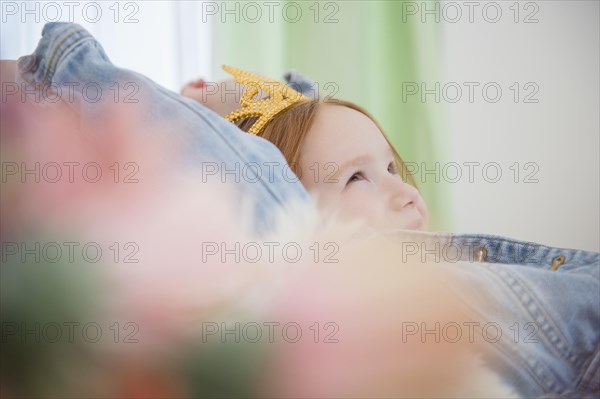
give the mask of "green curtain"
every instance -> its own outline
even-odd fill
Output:
[[[436,176],[421,174],[422,166],[433,169],[435,161],[445,147],[442,134],[443,107],[430,94],[423,103],[420,94],[402,97],[403,81],[419,85],[424,81],[430,89],[435,82],[439,82],[440,44],[440,28],[430,16],[427,23],[422,23],[419,15],[403,15],[403,1],[283,1],[274,9],[273,20],[269,21],[266,8],[262,6],[263,18],[257,19],[253,8],[247,7],[245,16],[242,8],[244,3],[238,3],[240,20],[235,22],[235,13],[224,14],[225,22],[218,18],[214,19],[215,57],[216,78],[226,78],[226,74],[217,70],[221,64],[228,64],[265,75],[281,78],[283,71],[293,68],[317,81],[322,94],[334,94],[338,98],[354,102],[368,110],[379,122],[404,160],[420,168],[415,176],[418,186],[426,201],[430,212],[430,230],[450,230],[450,218],[444,208],[448,209],[443,186],[435,181]],[[235,2],[225,2],[223,6],[235,11]],[[433,2],[428,2],[428,8],[434,8]],[[282,15],[285,6],[287,20]],[[296,15],[299,7],[302,16]]]

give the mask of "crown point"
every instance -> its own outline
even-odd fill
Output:
[[[281,82],[256,75],[227,65],[222,65],[223,70],[231,74],[236,82],[250,87],[246,88],[241,99],[241,108],[227,115],[226,119],[233,122],[250,117],[260,117],[251,127],[247,132],[253,134],[259,134],[271,119],[292,105],[299,102],[311,100],[309,98]],[[258,95],[260,90],[266,92],[269,96],[268,98],[254,100],[254,97]]]

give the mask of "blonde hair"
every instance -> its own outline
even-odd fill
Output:
[[[393,151],[394,157],[396,161],[398,172],[404,180],[416,188],[416,183],[412,175],[408,171],[404,162],[377,121],[365,110],[361,107],[353,103],[341,100],[329,98],[323,99],[316,99],[300,102],[293,105],[278,115],[270,121],[259,135],[271,142],[281,151],[294,173],[298,174],[298,163],[302,146],[319,108],[323,104],[330,104],[342,106],[355,110],[363,114],[372,120],[381,132]],[[248,131],[257,118],[247,118],[236,123],[241,130]]]

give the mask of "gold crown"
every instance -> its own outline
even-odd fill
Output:
[[[258,117],[258,119],[247,132],[255,135],[260,133],[265,127],[267,123],[280,113],[294,104],[303,101],[309,100],[309,98],[294,90],[280,81],[274,80],[257,75],[229,66],[223,65],[223,69],[232,76],[237,83],[248,86],[245,90],[241,97],[240,108],[228,114],[225,118],[233,123],[251,117]],[[264,99],[255,98],[260,92],[260,90],[266,92],[269,97]]]

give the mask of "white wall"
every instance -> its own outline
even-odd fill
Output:
[[[595,1],[538,1],[524,10],[524,2],[520,3],[520,19],[539,8],[535,15],[539,23],[514,23],[514,11],[508,8],[515,2],[499,2],[503,13],[499,23],[486,22],[482,15],[483,2],[475,10],[473,23],[469,23],[467,14],[457,23],[442,22],[444,57],[443,70],[444,82],[480,82],[481,86],[475,90],[474,103],[469,103],[465,85],[462,99],[454,104],[446,100],[444,132],[449,149],[447,161],[488,163],[495,162],[501,166],[502,176],[498,183],[488,183],[482,176],[482,167],[475,169],[474,182],[469,184],[466,166],[462,168],[463,178],[455,183],[448,183],[455,175],[446,178],[455,230],[461,232],[488,232],[551,245],[600,251],[599,182],[599,131],[599,69],[599,3]],[[532,88],[523,91],[523,85],[528,82],[536,83],[540,91],[534,96],[539,103],[515,103],[510,86],[515,82],[520,82],[521,94],[532,92]],[[482,96],[481,87],[487,82],[497,82],[504,91],[498,103],[487,103]],[[525,162],[535,163],[539,168],[535,176],[537,183],[524,183],[525,177],[535,169],[524,169]],[[514,171],[509,168],[516,162],[520,164],[519,183],[514,182]],[[494,180],[493,169],[488,169],[487,179]],[[494,14],[490,7],[488,17],[493,20]],[[454,92],[448,92],[447,99],[452,99]],[[447,18],[454,19],[454,12]]]

